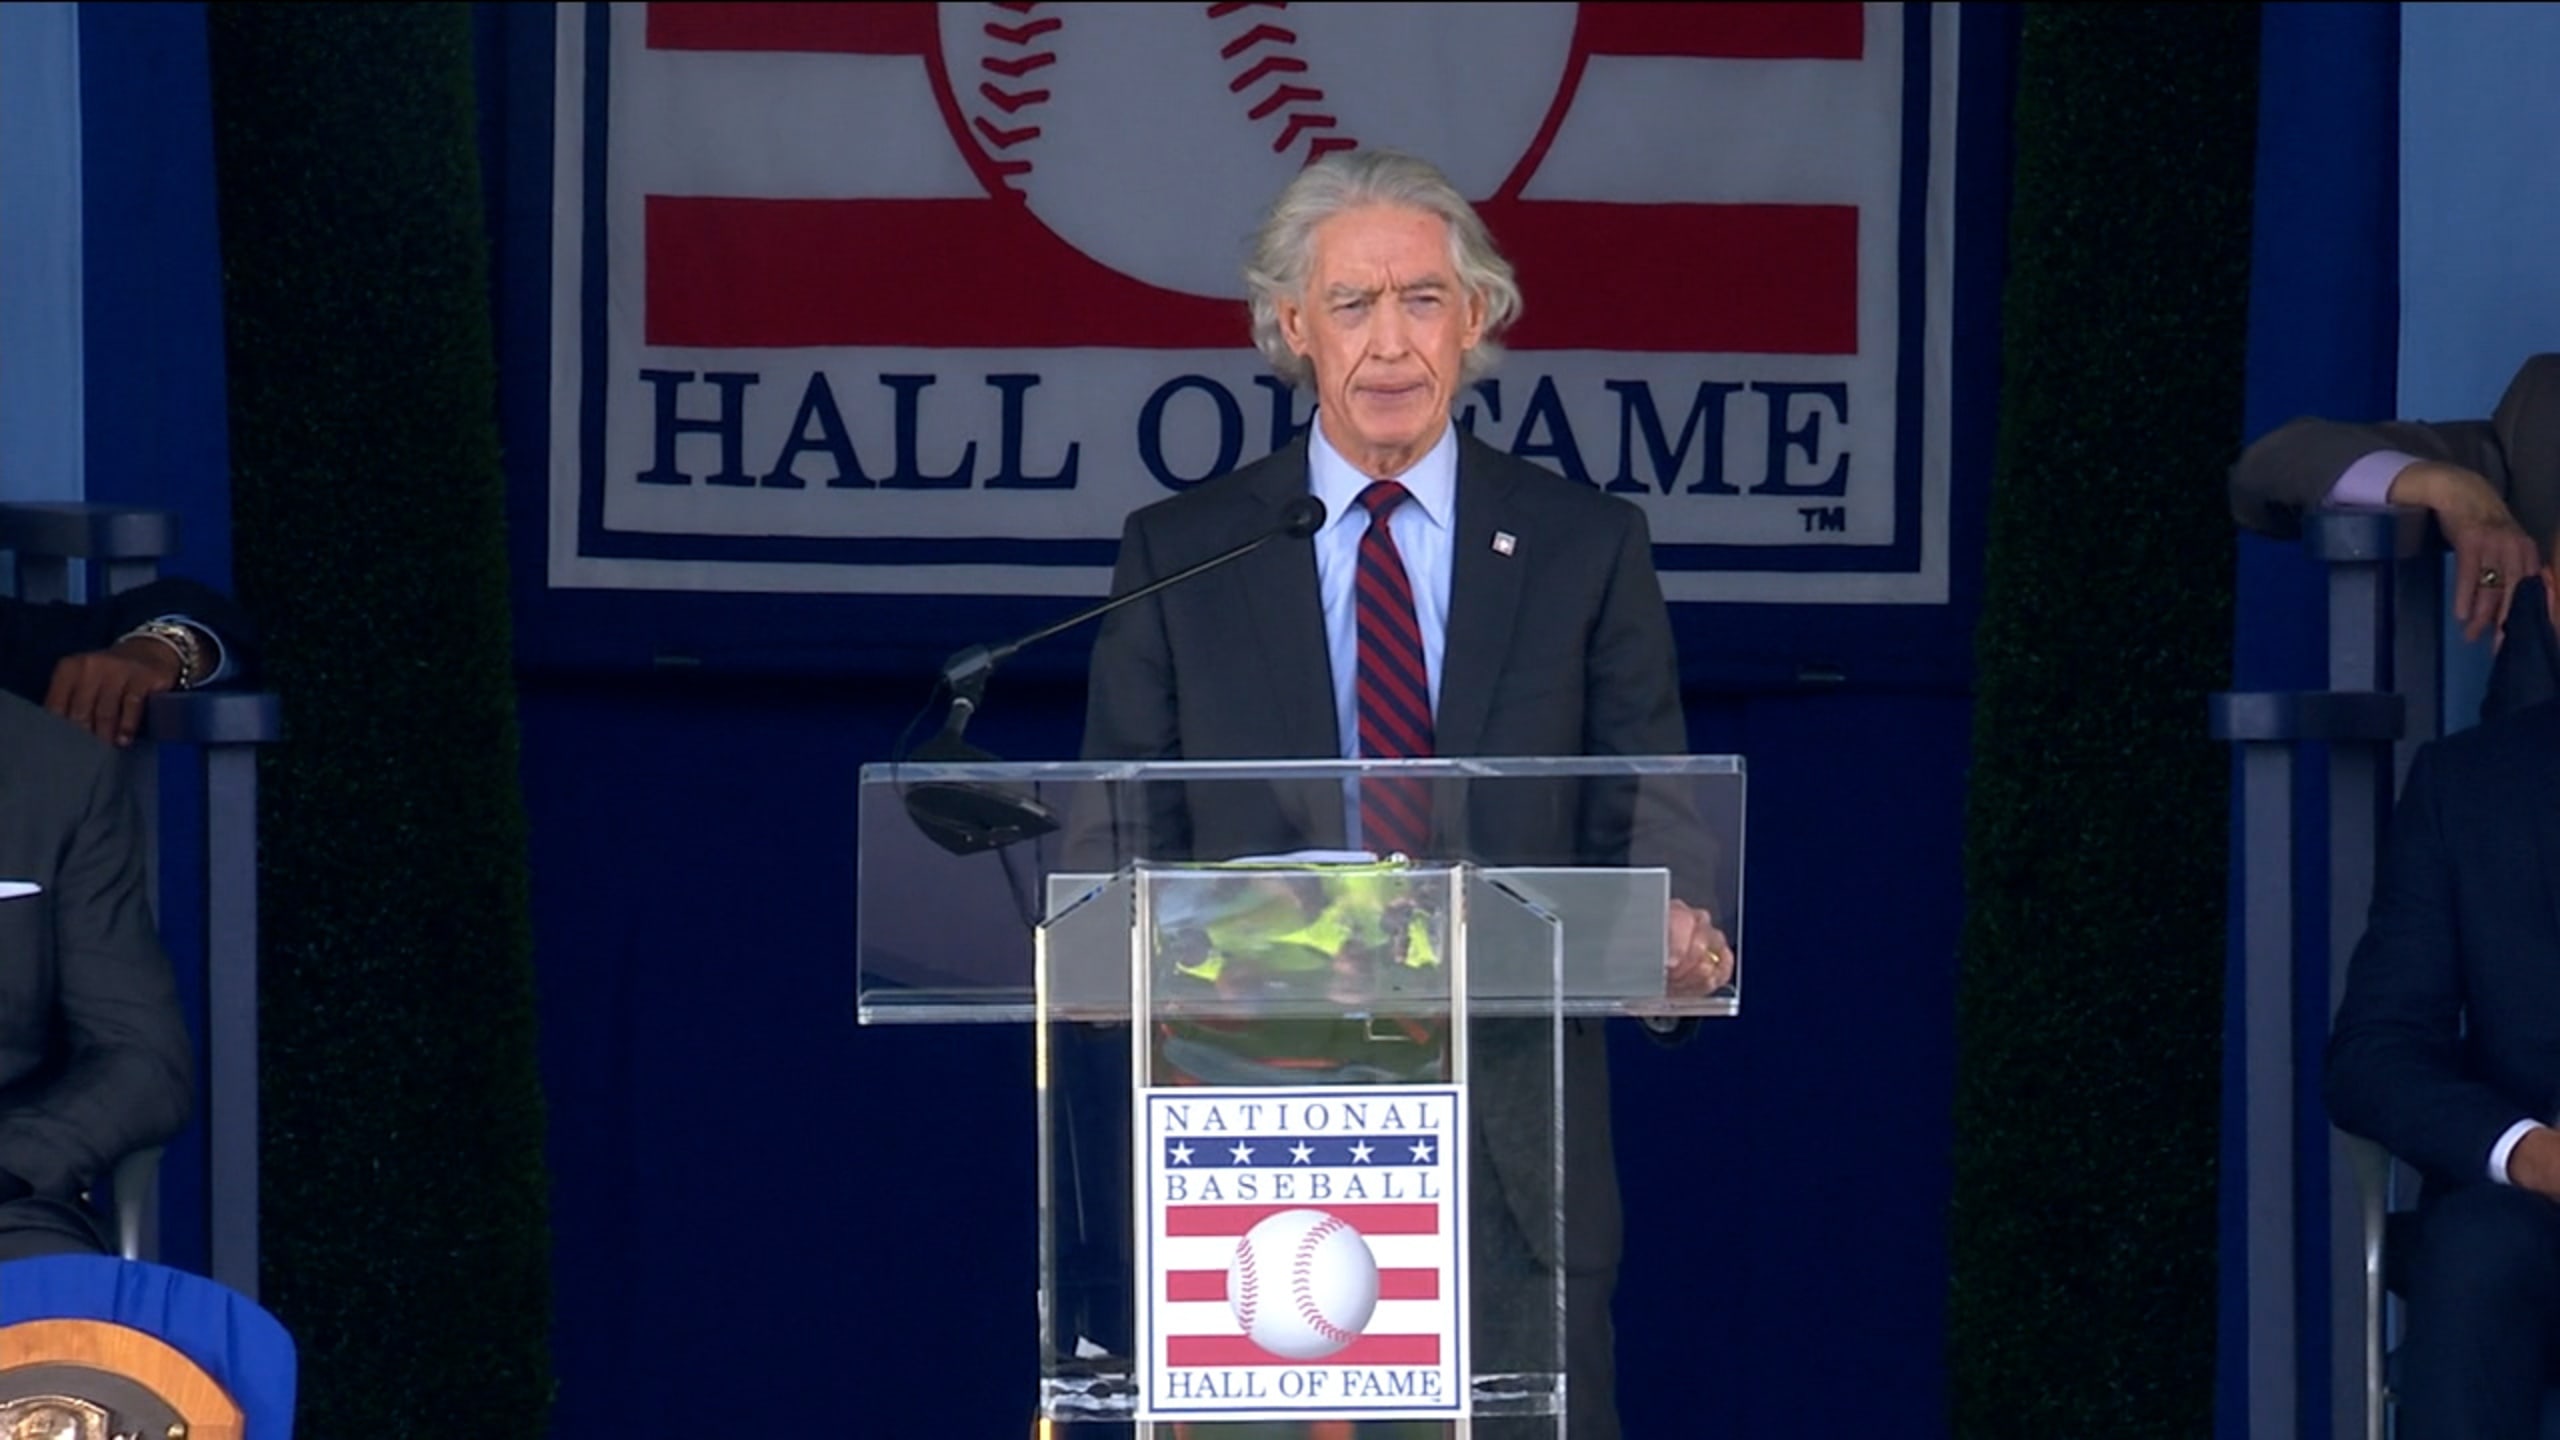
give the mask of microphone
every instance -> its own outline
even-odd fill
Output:
[[[1027,646],[1105,617],[1117,610],[1240,559],[1276,540],[1310,538],[1326,521],[1326,508],[1316,496],[1302,495],[1284,504],[1272,526],[1235,546],[1007,642],[966,647],[945,661],[937,681],[952,697],[943,728],[909,757],[921,761],[992,763],[997,757],[964,742],[965,728],[982,705],[986,685],[996,667]],[[1051,833],[1058,828],[1055,815],[1031,795],[991,784],[933,781],[908,787],[903,798],[912,819],[931,838],[954,854],[971,854]]]

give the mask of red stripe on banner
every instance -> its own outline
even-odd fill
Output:
[[[646,204],[646,343],[699,348],[852,347],[1233,349],[1250,343],[1242,301],[1168,293],[1105,268],[1060,241],[1017,202],[989,200],[791,200],[650,196]],[[1550,201],[1487,201],[1482,212],[1519,268],[1528,302],[1514,347],[1685,353],[1853,354],[1857,340],[1857,209],[1842,205],[1637,205]]]
[[[1176,1367],[1294,1365],[1352,1366],[1357,1365],[1432,1366],[1440,1363],[1439,1337],[1430,1335],[1363,1335],[1336,1353],[1314,1361],[1296,1361],[1277,1356],[1240,1336],[1168,1336],[1166,1340],[1166,1364]]]
[[[1251,343],[1242,302],[1173,294],[1108,270],[1065,245],[1016,202],[982,200],[815,201],[651,196],[646,205],[648,259],[646,337],[650,344],[716,348],[818,346],[1231,348]]]
[[[1592,53],[1706,58],[1857,59],[1863,55],[1864,7],[1854,3],[1721,3],[1701,6],[1646,3],[1585,3],[1578,16],[1580,43]],[[934,5],[906,0],[881,0],[877,3],[751,3],[747,0],[725,0],[721,3],[653,3],[648,6],[647,43],[652,49],[845,53],[926,53],[939,43]]]
[[[646,45],[655,50],[798,52],[805,53],[926,54],[939,44],[935,5],[894,0],[877,3],[748,3],[652,3],[647,6]]]
[[[1752,59],[1858,59],[1863,56],[1864,6],[1856,3],[1717,3],[1713,4],[1585,3],[1580,7],[1577,38],[1588,52],[1600,54]]]
[[[1224,1270],[1173,1270],[1166,1273],[1166,1300],[1170,1302],[1201,1301],[1225,1301],[1228,1297],[1228,1272]],[[1440,1294],[1438,1271],[1428,1268],[1382,1268],[1379,1272],[1378,1300],[1435,1300]]]
[[[1517,269],[1527,304],[1507,343],[1518,349],[1594,349],[1678,353],[1854,354],[1857,348],[1859,211],[1847,205],[1652,205],[1526,200],[1487,203],[1479,208]]]
[[[1167,1207],[1165,1234],[1170,1237],[1241,1236],[1266,1217],[1288,1210],[1306,1208],[1299,1205],[1275,1204],[1267,1205],[1200,1205]],[[1428,1235],[1438,1233],[1439,1206],[1428,1204],[1355,1204],[1324,1206],[1325,1212],[1339,1218],[1364,1235]]]

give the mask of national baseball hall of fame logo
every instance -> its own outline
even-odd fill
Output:
[[[1138,1250],[1139,1354],[1144,1357],[1141,1418],[1447,1418],[1465,1414],[1469,1372],[1463,1324],[1465,1127],[1461,1091],[1452,1085],[1295,1088],[1165,1087],[1140,1092],[1138,1191],[1146,1197]]]
[[[1303,165],[1342,148],[1388,145],[1432,159],[1478,208],[1518,270],[1527,302],[1503,363],[1460,397],[1457,422],[1478,437],[1645,508],[1672,601],[1935,604],[1947,599],[1949,340],[1959,6],[1918,4],[1361,4],[565,4],[558,7],[553,105],[549,583],[558,588],[1076,596],[1102,593],[1126,513],[1285,444],[1314,402],[1276,382],[1249,343],[1239,268],[1260,210]]]

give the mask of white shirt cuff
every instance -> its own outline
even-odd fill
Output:
[[[2512,1185],[2507,1166],[2509,1156],[2523,1137],[2532,1131],[2543,1127],[2539,1121],[2527,1119],[2517,1122],[2501,1135],[2489,1155],[2487,1167],[2490,1178],[2498,1184]]]
[[[2333,484],[2326,497],[2326,503],[2331,505],[2380,507],[2388,505],[2389,486],[2401,470],[2420,458],[2400,452],[2385,450],[2367,454],[2349,466]]]

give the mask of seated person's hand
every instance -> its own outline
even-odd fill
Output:
[[[1675,997],[1706,996],[1732,982],[1738,972],[1738,957],[1709,912],[1674,899],[1670,904],[1667,923],[1666,992]]]
[[[46,709],[114,745],[129,746],[139,731],[148,697],[180,687],[183,661],[170,645],[148,637],[129,636],[108,649],[69,655],[56,666],[44,703]]]
[[[2510,1152],[2506,1162],[2509,1180],[2516,1186],[2550,1198],[2560,1199],[2560,1130],[2538,1126],[2524,1134]]]
[[[2517,522],[2508,506],[2485,477],[2472,470],[2445,462],[2419,461],[2403,467],[2392,480],[2388,494],[2393,503],[2421,505],[2433,512],[2453,555],[2453,616],[2462,626],[2466,641],[2475,641],[2504,623],[2516,584],[2541,570],[2540,550]]]

